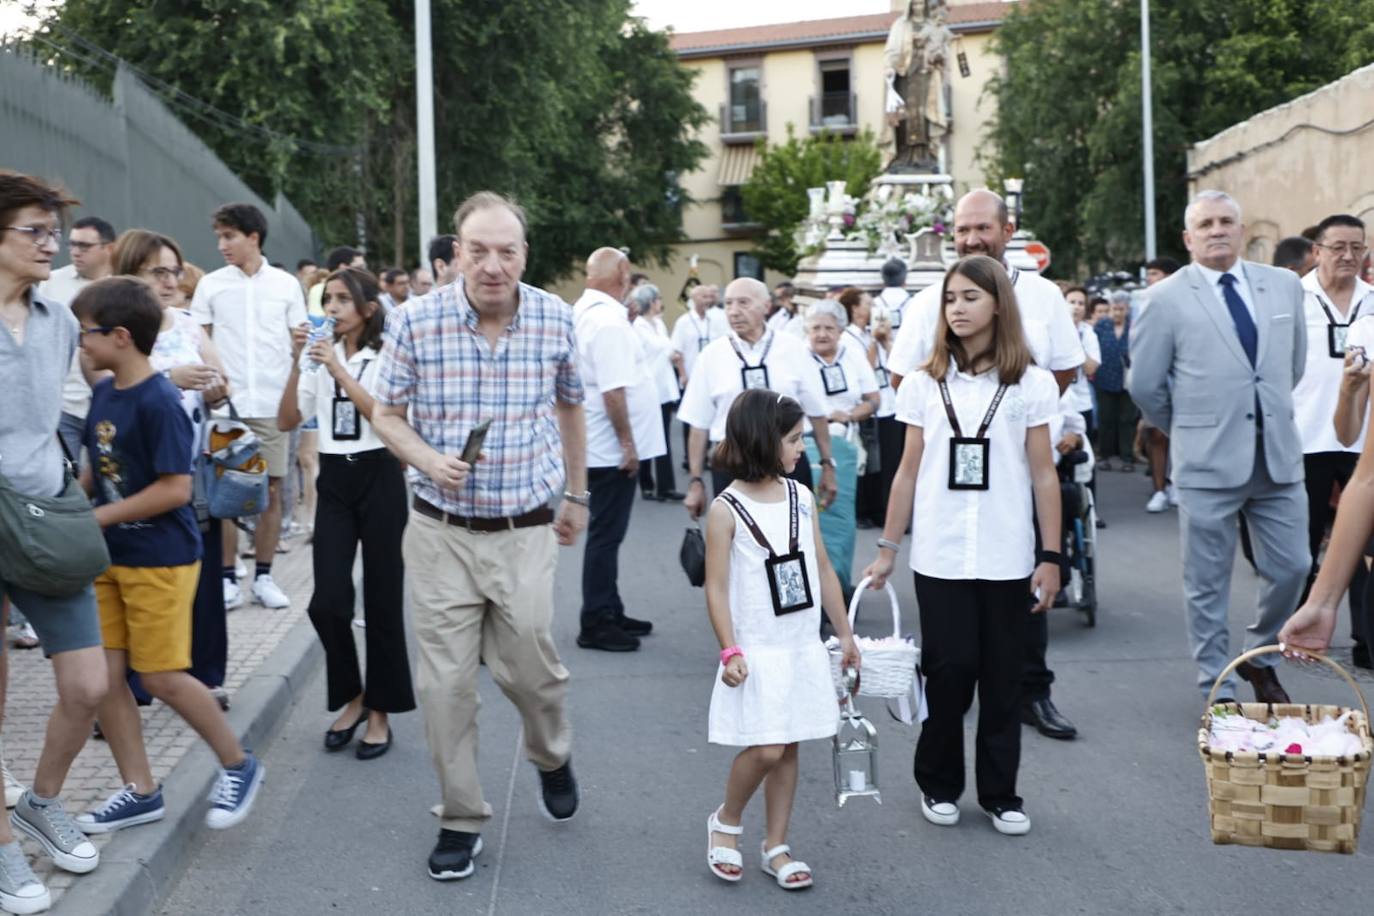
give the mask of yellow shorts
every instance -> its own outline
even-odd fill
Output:
[[[192,607],[197,590],[201,563],[169,567],[143,567],[111,566],[95,580],[94,587],[98,604],[103,646],[107,649],[127,651],[129,668],[139,672],[186,671],[191,665]]]

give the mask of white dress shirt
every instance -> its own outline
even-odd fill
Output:
[[[799,401],[807,418],[827,415],[826,400],[819,374],[805,344],[791,335],[766,331],[754,345],[747,344],[733,333],[712,342],[701,354],[678,409],[678,419],[691,426],[707,430],[710,442],[720,442],[725,436],[726,417],[734,400],[743,389],[742,366],[767,366],[770,389]],[[804,421],[804,427],[809,429],[809,421]],[[739,356],[731,343],[739,348]]]
[[[648,318],[640,314],[635,320],[633,326],[640,337],[652,369],[660,404],[676,402],[681,397],[677,374],[671,362],[673,346],[661,317]]]
[[[1367,329],[1362,329],[1359,339],[1355,338],[1355,328],[1361,325],[1363,316],[1374,315],[1374,289],[1357,277],[1349,311],[1343,315],[1330,295],[1321,286],[1315,269],[1302,277],[1301,284],[1304,291],[1304,309],[1307,332],[1307,354],[1304,374],[1293,390],[1294,413],[1305,454],[1328,452],[1359,452],[1363,449],[1364,433],[1350,447],[1342,446],[1336,437],[1333,420],[1343,374],[1344,357],[1331,357],[1329,330],[1332,322],[1327,313],[1334,318],[1337,325],[1350,325],[1345,345],[1367,346]]]
[[[874,374],[880,396],[879,406],[874,416],[880,419],[895,416],[895,393],[890,383],[890,378],[886,370],[888,353],[881,345],[877,345],[877,367],[870,367]],[[873,344],[872,334],[867,330],[851,324],[845,330],[844,334],[852,344],[861,348],[867,362],[866,356],[869,346]]]
[[[335,397],[348,397],[346,392],[325,367],[320,367],[315,373],[300,373],[297,390],[298,407],[303,420],[318,419],[318,450],[321,454],[346,455],[386,448],[375,432],[371,423],[358,410],[357,419],[360,435],[356,440],[334,440],[333,414]],[[349,375],[368,392],[373,392],[380,367],[379,350],[372,348],[362,348],[347,358],[344,344],[340,341],[334,344],[336,358],[346,369]]]
[[[1032,512],[1033,490],[1026,441],[1027,429],[1048,424],[1060,412],[1058,387],[1050,372],[1030,366],[1018,384],[1009,387],[986,435],[989,440],[989,490],[949,490],[950,440],[953,435],[937,382],[922,370],[907,378],[897,392],[897,418],[903,422],[923,429],[924,446],[914,493],[910,568],[925,576],[950,580],[1015,580],[1029,577],[1035,568],[1035,537]],[[1000,385],[993,370],[974,376],[951,370],[946,383],[963,436],[974,437]]]
[[[1091,382],[1081,368],[1067,390],[1080,412],[1094,410],[1094,406]],[[1077,325],[1078,336],[1088,359],[1100,364],[1101,360],[1101,348],[1100,343],[1091,324],[1085,322]]]
[[[710,342],[729,333],[729,327],[722,310],[712,308],[707,310],[705,317],[699,316],[694,308],[689,308],[688,312],[677,319],[674,325],[671,339],[674,351],[682,355],[684,363],[684,371],[689,380],[698,356]]]
[[[885,287],[875,298],[878,303],[884,307],[890,319],[891,328],[895,331],[899,329],[904,322],[907,307],[912,303],[916,294],[909,292],[903,287]]]
[[[767,319],[767,328],[776,332],[789,334],[800,339],[804,339],[806,335],[805,321],[799,305],[794,312],[789,312],[784,308],[780,308]]]
[[[588,288],[573,306],[578,371],[585,389],[584,411],[586,420],[587,464],[589,468],[617,467],[621,462],[624,454],[617,434],[605,409],[603,391],[624,390],[627,413],[636,452],[641,460],[663,455],[666,448],[657,386],[641,337],[631,326],[626,306],[604,293]]]
[[[62,397],[62,412],[83,419],[88,414],[91,398],[91,390],[86,381],[80,362],[80,347],[74,355],[63,384]],[[91,282],[78,274],[74,265],[70,264],[51,272],[49,279],[39,284],[38,291],[40,295],[69,307],[77,294]]]
[[[1062,292],[1055,284],[1036,273],[1013,268],[1009,271],[1021,316],[1024,334],[1036,365],[1051,371],[1075,369],[1084,363],[1085,352]],[[906,318],[894,341],[889,363],[891,371],[902,376],[911,374],[928,360],[933,347],[942,301],[943,284],[936,283],[920,291],[908,306]]]
[[[825,394],[828,414],[838,411],[852,412],[862,401],[863,395],[877,393],[878,389],[877,380],[864,352],[843,335],[834,362],[826,363],[814,351],[810,352],[814,370],[820,380],[823,395],[825,390],[822,366],[840,365],[845,381],[845,391],[832,394]]]
[[[1235,276],[1237,282],[1233,285],[1241,297],[1253,322],[1256,314],[1253,295],[1245,275],[1242,261],[1238,259],[1225,273]],[[1229,311],[1220,280],[1223,272],[1217,271],[1198,262],[1194,262],[1206,280],[1218,302]]]
[[[199,324],[212,327],[212,337],[231,381],[233,404],[241,417],[274,419],[292,366],[291,329],[308,320],[303,293],[294,275],[272,266],[264,259],[258,272],[251,277],[238,267],[231,264],[205,275],[197,285],[190,311]]]

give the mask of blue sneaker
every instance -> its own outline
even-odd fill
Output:
[[[250,810],[263,780],[265,768],[252,753],[247,753],[243,764],[237,767],[222,769],[220,777],[210,796],[212,806],[206,815],[206,825],[212,829],[225,829],[235,826],[245,818]]]
[[[164,817],[165,811],[161,787],[148,795],[141,795],[134,791],[134,786],[130,784],[119,790],[102,805],[92,811],[78,815],[75,819],[78,828],[87,835],[107,833],[123,828],[159,821]]]

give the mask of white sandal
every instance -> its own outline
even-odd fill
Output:
[[[736,826],[725,825],[718,819],[719,807],[708,818],[708,866],[713,874],[721,880],[734,883],[741,880],[743,872],[742,867],[743,863],[742,856],[738,849],[712,845],[713,834],[717,833],[737,837],[743,834],[742,825]],[[739,870],[735,874],[730,874],[720,870],[720,866],[732,866]]]
[[[761,846],[762,858],[762,870],[769,876],[774,878],[778,886],[786,890],[796,890],[812,887],[813,880],[809,866],[804,861],[792,860],[775,871],[771,866],[772,860],[778,856],[790,853],[790,846],[783,844],[768,850],[765,840]],[[801,872],[807,873],[807,878],[794,882],[787,880],[792,876]]]

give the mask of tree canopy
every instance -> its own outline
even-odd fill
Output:
[[[690,199],[677,178],[695,169],[708,151],[694,136],[709,116],[691,97],[692,74],[680,65],[666,37],[630,15],[630,0],[433,0],[432,24],[439,232],[449,231],[448,217],[461,199],[481,188],[511,194],[527,208],[532,252],[526,277],[534,283],[551,281],[598,245],[627,246],[639,262],[662,261],[682,234],[681,209]],[[284,192],[311,222],[325,245],[358,243],[364,233],[372,264],[412,262],[417,247],[413,3],[396,0],[202,0],[194,5],[167,0],[68,0],[51,13],[42,52],[105,86],[111,73],[83,50],[82,40],[107,50],[153,78],[223,113],[198,112],[186,99],[173,100],[173,107],[224,161],[266,199]],[[269,130],[271,135],[244,128],[239,122]]]
[[[795,233],[808,214],[809,204],[807,188],[823,186],[828,181],[845,180],[847,194],[860,199],[868,192],[870,183],[881,171],[881,155],[871,131],[866,130],[851,140],[826,132],[799,140],[789,123],[787,141],[771,146],[760,140],[760,159],[741,191],[745,210],[751,222],[759,223],[763,231],[756,241],[755,250],[764,266],[788,275],[794,274],[802,253],[796,248]]]
[[[1114,0],[1034,0],[1014,6],[996,35],[995,46],[1006,59],[1005,75],[992,81],[987,90],[998,103],[989,138],[994,149],[987,164],[996,177],[1025,177],[1025,224],[1055,250],[1054,272],[1063,273],[1140,261],[1144,252],[1139,4]],[[1374,0],[1192,0],[1186,3],[1154,3],[1151,16],[1151,54],[1157,211],[1160,253],[1184,254],[1178,229],[1187,195],[1186,156],[1189,146],[1257,113],[1317,88],[1374,59]]]

